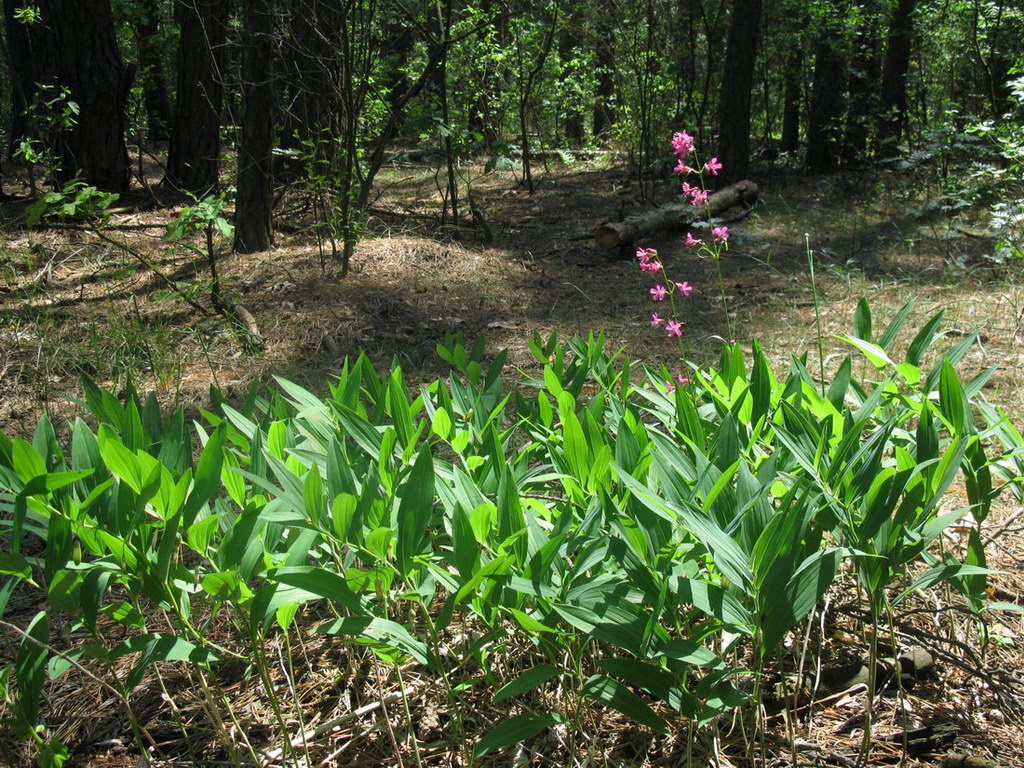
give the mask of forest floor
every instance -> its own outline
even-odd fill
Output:
[[[397,165],[382,174],[367,231],[345,279],[329,259],[323,268],[316,239],[309,233],[309,210],[300,196],[288,193],[278,209],[276,243],[269,253],[224,256],[219,266],[225,290],[251,312],[267,344],[260,355],[247,354],[223,322],[168,296],[165,286],[130,251],[100,244],[87,229],[23,228],[19,203],[4,203],[0,231],[0,428],[10,435],[29,435],[40,413],[59,419],[72,414],[82,373],[104,386],[122,389],[130,373],[137,387],[193,409],[205,405],[211,384],[240,400],[253,382],[266,385],[277,374],[321,393],[346,357],[364,351],[383,368],[397,360],[412,387],[448,371],[434,350],[447,333],[486,337],[489,353],[508,348],[510,366],[534,366],[527,344],[534,334],[568,336],[600,332],[632,358],[679,370],[678,348],[650,327],[650,281],[630,257],[597,250],[591,234],[598,223],[644,210],[636,182],[621,168],[579,164],[541,170],[537,191],[528,196],[511,172],[474,173],[474,202],[483,212],[491,238],[478,228],[441,227],[437,169]],[[725,292],[741,344],[757,339],[780,371],[805,352],[816,371],[818,336],[804,237],[813,253],[827,371],[851,348],[835,336],[853,331],[854,308],[866,297],[881,328],[909,298],[916,300],[903,342],[933,314],[945,309],[943,327],[950,340],[978,330],[980,337],[960,367],[969,376],[990,366],[998,367],[984,394],[1024,427],[1024,273],[1020,264],[997,264],[987,257],[994,245],[970,216],[948,217],[928,204],[932,191],[921,179],[865,174],[825,178],[758,177],[763,196],[750,213],[731,224],[729,251],[723,262]],[[936,664],[902,704],[921,728],[950,723],[952,736],[930,742],[907,765],[938,765],[947,753],[993,760],[972,765],[1024,766],[1024,703],[1015,697],[1024,674],[1024,622],[1002,613],[985,648],[968,639]],[[698,364],[714,363],[726,328],[713,263],[695,259],[676,232],[637,244],[657,248],[674,276],[696,288],[684,304],[687,353]],[[176,208],[115,212],[105,233],[179,281],[202,285],[204,262],[195,252],[162,239]],[[855,718],[864,696],[855,692],[820,705],[796,726],[805,764],[841,765],[858,741]],[[1021,602],[1024,582],[1021,511],[1004,504],[987,522],[993,544],[990,565],[1006,571],[993,579],[995,599]],[[683,764],[679,751],[639,739],[630,758],[610,756],[605,765]],[[884,741],[898,719],[895,697],[884,697],[874,764],[897,764],[901,740]],[[133,765],[129,757],[96,747],[86,765]],[[86,716],[89,706],[64,705],[65,717]],[[671,200],[674,186],[652,192],[655,202]],[[94,727],[70,728],[92,744]],[[784,742],[785,725],[780,717],[769,722]],[[963,618],[958,637],[977,638]],[[788,762],[791,746],[770,751]],[[425,762],[456,765],[452,755]],[[922,618],[918,631],[937,632]]]

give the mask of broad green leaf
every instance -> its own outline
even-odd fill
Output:
[[[847,335],[842,335],[838,337],[846,341],[860,350],[875,367],[879,369],[883,368],[887,365],[895,365],[881,346],[872,343],[866,340]]]
[[[906,362],[916,366],[920,365],[921,360],[935,338],[936,331],[944,315],[944,310],[940,310],[926,322],[924,326],[920,329],[908,347],[906,358]]]
[[[434,499],[434,464],[428,445],[424,443],[411,471],[405,480],[399,492],[401,499],[398,509],[396,547],[396,567],[406,578],[412,569],[414,557],[419,554],[426,541],[427,529],[432,520]]]
[[[316,632],[321,634],[350,635],[391,646],[408,655],[424,666],[431,666],[430,652],[424,644],[412,636],[406,627],[393,621],[376,617],[364,616],[353,616],[336,620],[317,627]]]
[[[711,669],[723,670],[728,668],[724,662],[711,650],[696,642],[685,638],[675,638],[661,646],[655,654],[655,656],[668,658]]]
[[[478,759],[495,750],[510,745],[519,743],[535,735],[545,728],[564,722],[564,718],[557,713],[536,714],[532,713],[524,713],[505,720],[482,737],[474,749],[474,757]]]
[[[550,664],[540,664],[526,670],[501,688],[495,693],[494,702],[499,702],[537,688],[549,680],[562,674],[562,670]]]
[[[283,584],[301,589],[337,603],[355,614],[360,615],[367,611],[362,599],[349,586],[345,579],[334,573],[318,568],[306,566],[281,567],[271,572],[268,578]]]
[[[866,298],[861,297],[856,308],[854,318],[854,332],[857,337],[866,341],[872,342],[872,318],[870,306]]]
[[[638,723],[645,725],[660,733],[667,733],[668,729],[663,720],[638,696],[618,681],[603,675],[593,675],[585,683],[581,692],[583,696],[601,703],[617,711]]]

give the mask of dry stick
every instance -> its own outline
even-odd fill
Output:
[[[382,707],[386,709],[386,705],[397,702],[401,699],[401,692],[394,692],[384,696],[357,709],[325,722],[315,728],[293,737],[290,742],[292,748],[297,748],[302,745],[304,741],[312,741],[350,721],[358,719]],[[274,762],[284,755],[284,748],[278,748],[262,754],[264,766]]]
[[[94,234],[101,240],[122,250],[130,255],[151,271],[174,292],[188,304],[206,316],[211,314],[207,308],[187,296],[175,282],[161,271],[142,254],[123,243],[108,237],[100,230],[94,230]]]
[[[126,697],[112,685],[95,674],[67,654],[33,637],[19,627],[0,618],[0,626],[13,630],[30,643],[55,655],[68,663],[81,673],[98,684],[105,690],[112,694],[123,706],[128,717],[140,734],[144,736],[153,750],[159,754],[160,750],[153,737],[143,725],[137,721]],[[144,751],[142,757],[144,762],[149,763]]]
[[[972,666],[955,655],[927,642],[937,639],[929,634],[897,622],[897,634],[918,640],[929,652],[963,671],[984,681],[996,695],[1001,688],[1019,697],[1023,691],[1003,681],[998,681],[980,666],[981,662],[970,646],[958,640],[951,638],[944,638],[944,642],[958,648],[978,666]],[[839,612],[856,619],[865,620],[865,617],[847,609],[839,608]]]

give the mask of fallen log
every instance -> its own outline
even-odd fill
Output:
[[[687,203],[671,203],[663,205],[653,211],[627,218],[619,222],[607,222],[598,226],[595,236],[597,245],[604,249],[628,246],[639,239],[664,230],[683,230],[708,216],[714,216],[738,204],[748,205],[757,200],[758,186],[748,179],[724,188],[708,197],[706,205],[691,205]]]

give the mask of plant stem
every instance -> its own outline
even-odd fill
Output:
[[[819,300],[816,284],[814,265],[813,252],[810,248],[809,243],[809,234],[805,233],[804,237],[805,241],[805,249],[809,271],[813,299],[815,311],[815,323],[819,361],[819,379],[823,397],[826,390],[824,366],[824,357]]]

